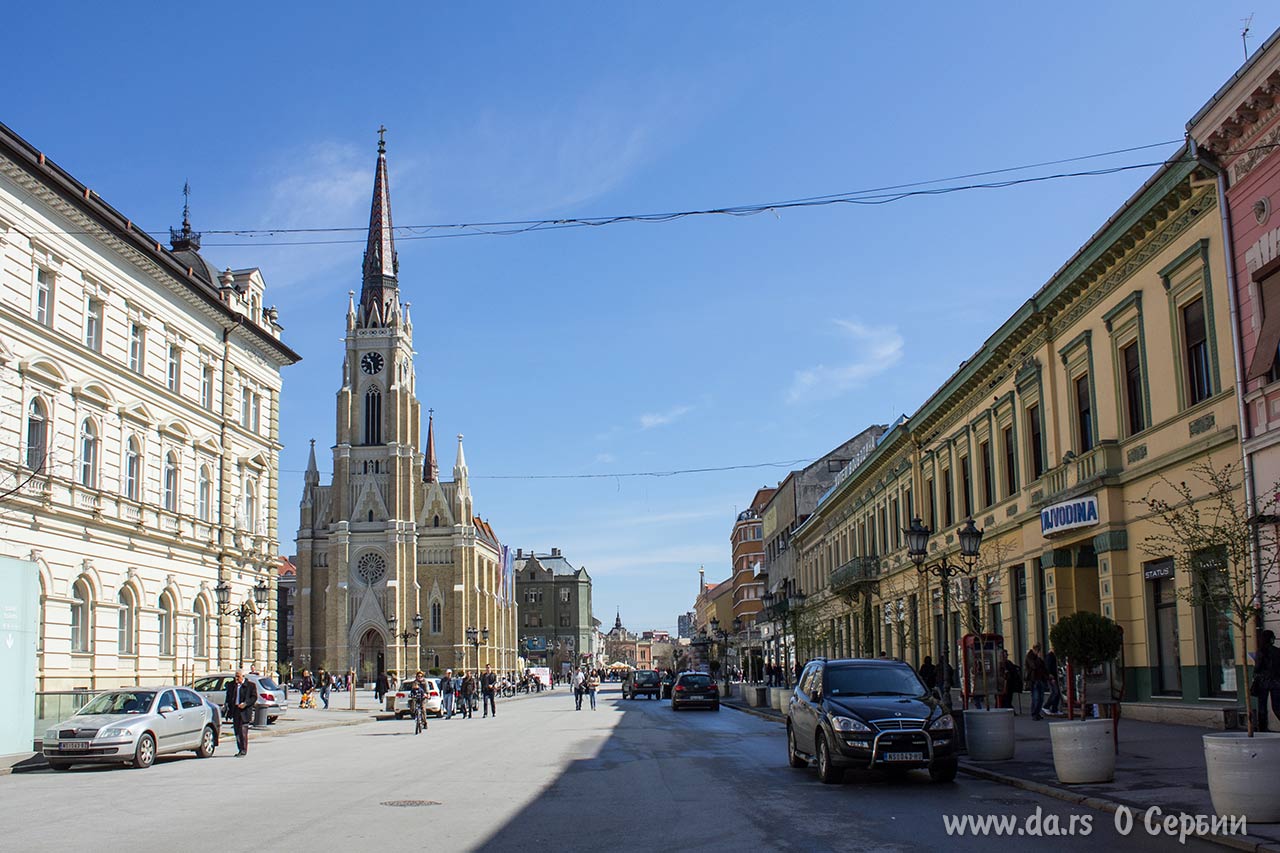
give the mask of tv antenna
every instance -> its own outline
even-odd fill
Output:
[[[1248,36],[1254,14],[1252,13],[1246,18],[1241,20],[1243,24],[1243,28],[1241,34],[1244,52],[1244,58],[1247,62],[1249,56],[1248,47]]]

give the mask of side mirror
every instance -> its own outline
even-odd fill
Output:
[[[176,711],[175,707],[171,705],[166,704],[159,707],[159,713],[161,714],[170,713]]]

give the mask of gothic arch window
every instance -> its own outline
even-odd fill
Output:
[[[92,606],[92,594],[87,581],[82,577],[76,581],[72,588],[70,621],[71,649],[72,653],[87,653],[91,651],[91,640],[92,626],[91,622]]]
[[[385,577],[386,573],[386,561],[380,554],[368,553],[359,558],[357,565],[357,575],[365,584],[372,586]]]
[[[364,444],[369,445],[382,445],[382,399],[380,389],[376,386],[370,386],[365,395]]]
[[[139,501],[141,493],[142,461],[140,444],[136,436],[130,436],[127,442],[125,458],[124,496],[130,500]]]
[[[87,418],[83,421],[80,433],[80,472],[79,481],[81,485],[90,488],[96,488],[98,481],[98,460],[100,441],[97,428],[92,419]]]
[[[118,596],[118,655],[136,655],[136,630],[137,604],[135,596],[129,586],[124,586]]]
[[[45,469],[48,444],[48,410],[42,399],[35,396],[31,401],[28,412],[26,466],[33,471],[42,473]]]
[[[433,527],[439,528],[440,524],[440,518],[438,514],[433,517]]]
[[[197,598],[194,604],[194,614],[192,622],[192,634],[193,656],[197,658],[208,658],[209,654],[208,645],[208,608],[203,598]]]
[[[439,599],[431,602],[430,611],[430,634],[441,634],[443,630],[442,609],[442,605]]]
[[[165,457],[163,473],[163,505],[166,510],[176,513],[178,506],[178,463],[176,454],[171,451]]]

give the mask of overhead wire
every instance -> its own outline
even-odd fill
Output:
[[[807,464],[815,460],[810,458],[720,466],[651,471],[600,473],[534,474],[482,474],[472,475],[471,479],[526,480],[611,479],[648,477],[659,478],[690,474],[710,473]],[[307,473],[302,469],[279,469],[283,473]]]

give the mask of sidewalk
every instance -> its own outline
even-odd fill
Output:
[[[1037,722],[1024,714],[1015,718],[1017,746],[1014,760],[995,762],[978,762],[962,757],[960,765],[963,772],[1069,802],[1073,804],[1113,813],[1122,805],[1132,809],[1135,822],[1140,825],[1146,810],[1157,805],[1163,814],[1214,815],[1207,784],[1202,735],[1216,730],[1189,726],[1121,720],[1115,779],[1112,783],[1068,786],[1059,783],[1055,774],[1047,719]],[[1252,851],[1280,851],[1280,824],[1250,824],[1248,836],[1205,839],[1237,849]],[[786,717],[771,708],[749,708],[737,697],[721,701],[727,707],[783,723]]]

